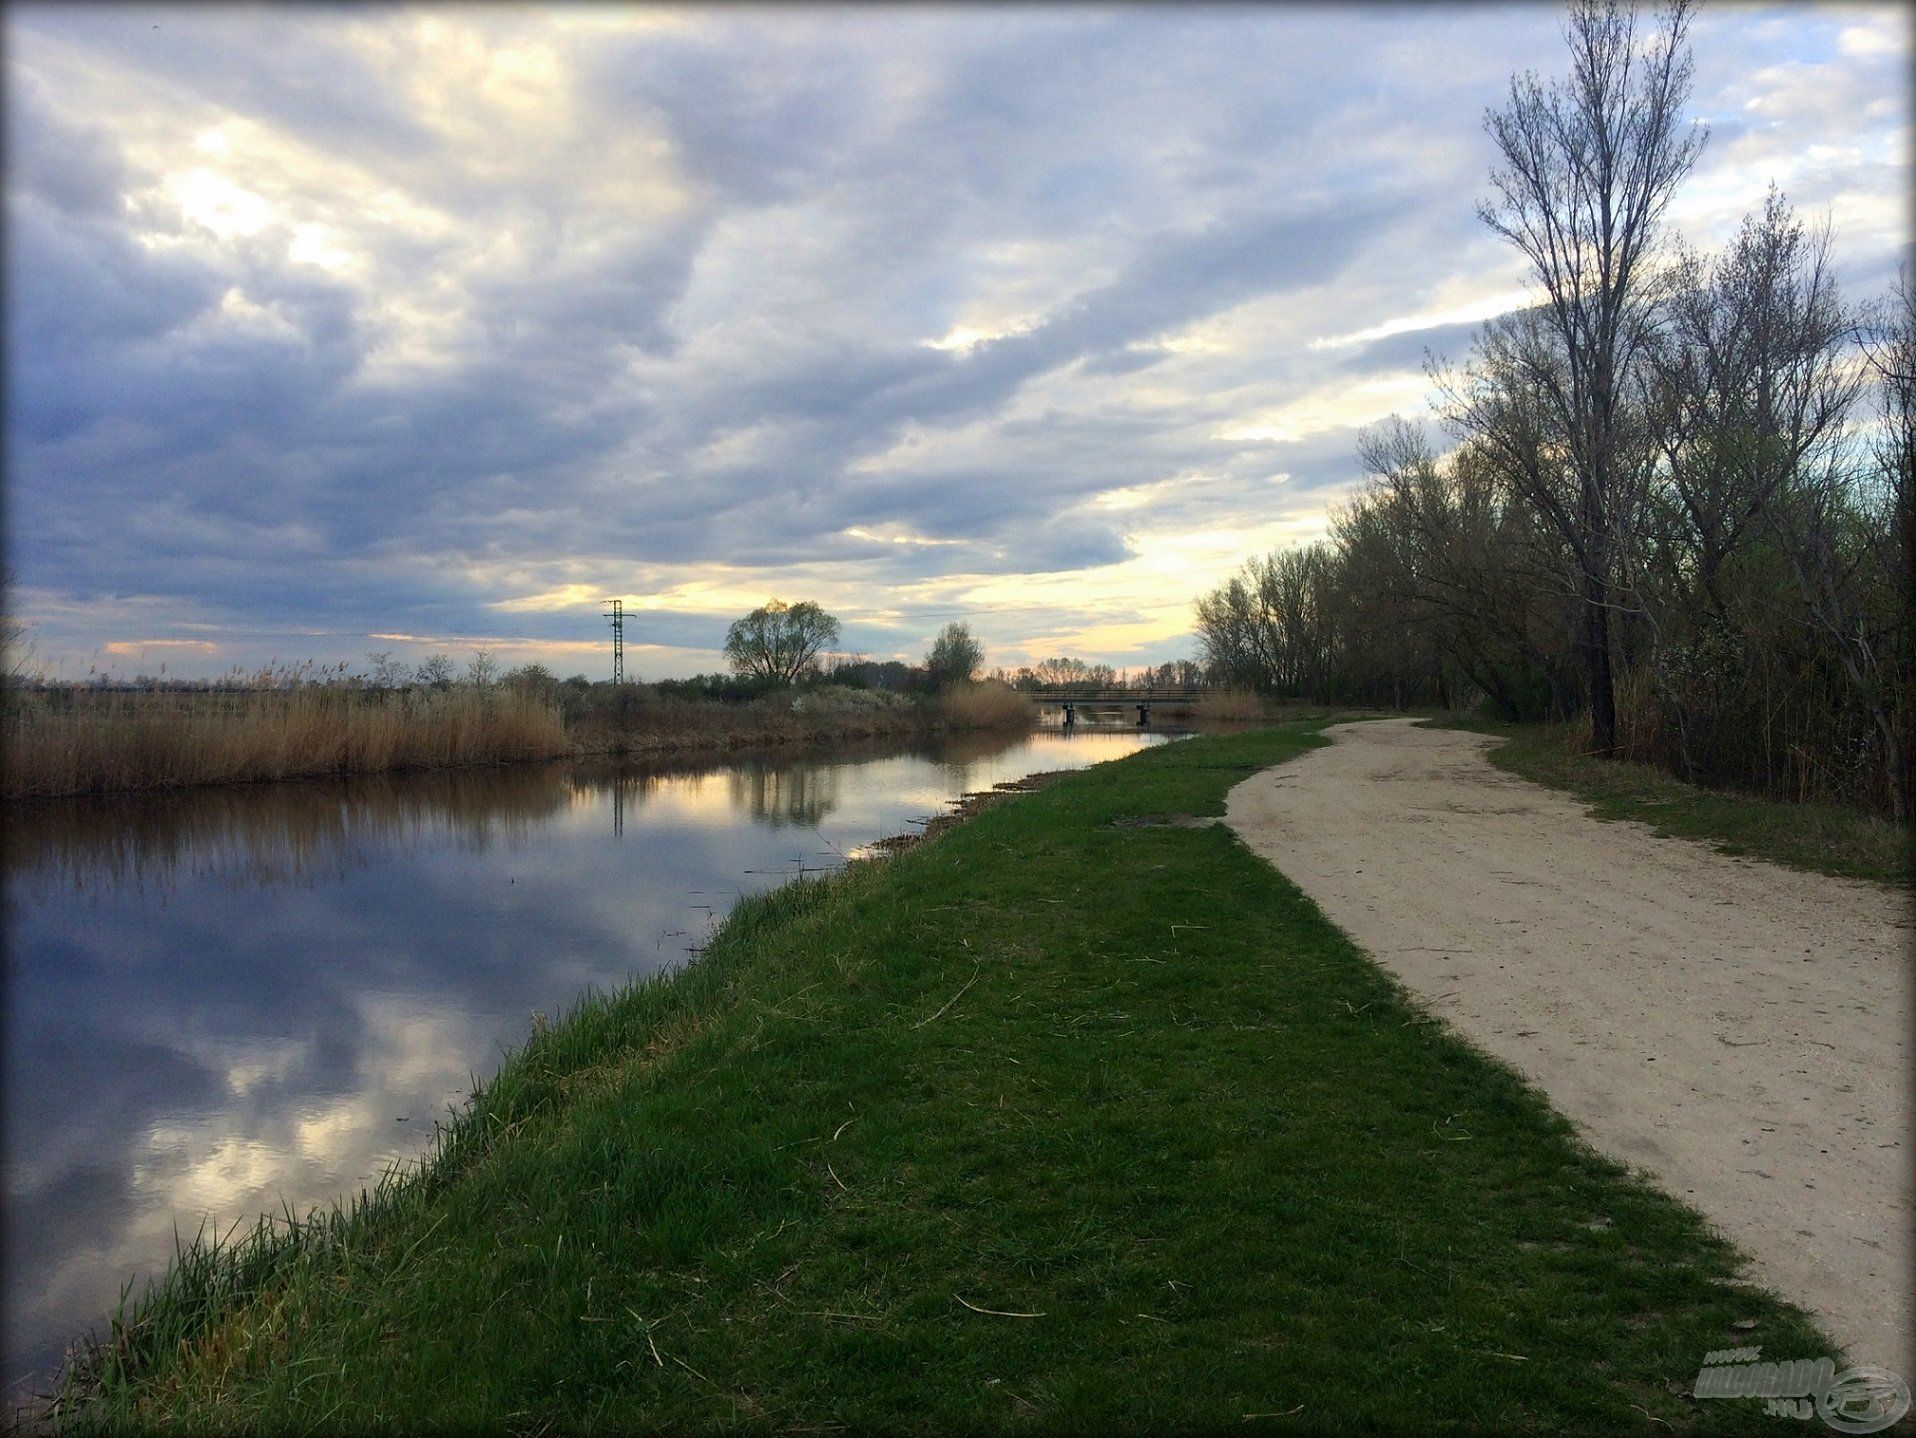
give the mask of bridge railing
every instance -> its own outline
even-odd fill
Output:
[[[1074,690],[1070,689],[1026,691],[1034,701],[1042,703],[1115,703],[1162,702],[1198,699],[1204,691],[1194,688],[1141,688],[1137,689]]]

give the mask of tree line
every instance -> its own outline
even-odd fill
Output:
[[[1220,676],[1278,696],[1400,706],[1484,703],[1506,719],[1574,721],[1584,727],[1590,752],[1658,763],[1689,779],[1787,797],[1843,799],[1907,818],[1916,654],[1910,606],[1916,530],[1916,306],[1906,270],[1888,296],[1854,307],[1837,290],[1829,226],[1805,223],[1774,187],[1722,252],[1705,256],[1666,234],[1661,218],[1705,140],[1681,115],[1690,85],[1687,5],[1670,7],[1644,35],[1631,7],[1591,2],[1569,12],[1570,77],[1552,85],[1521,75],[1485,123],[1500,158],[1481,217],[1526,258],[1536,302],[1485,325],[1463,365],[1430,364],[1447,448],[1422,428],[1396,419],[1361,436],[1362,486],[1319,543],[1254,559],[1196,606],[1204,659]]]

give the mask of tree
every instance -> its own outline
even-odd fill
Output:
[[[435,653],[419,665],[416,675],[417,683],[437,689],[450,688],[454,678],[453,662],[445,653]]]
[[[815,660],[820,651],[839,637],[839,622],[809,600],[790,606],[774,598],[729,627],[723,650],[739,675],[757,676],[785,683],[795,682]]]
[[[1084,661],[1070,657],[1055,657],[1046,659],[1029,670],[1033,687],[1051,688],[1072,685],[1083,685],[1091,682],[1092,670]]]
[[[925,661],[931,685],[934,689],[942,689],[958,684],[969,682],[982,663],[983,653],[981,645],[975,640],[966,624],[954,622],[946,625],[937,637]]]
[[[477,649],[467,667],[466,682],[476,688],[489,688],[498,681],[500,670],[497,662],[489,650]]]
[[[1832,279],[1829,230],[1806,230],[1773,186],[1761,211],[1746,218],[1734,243],[1711,264],[1687,255],[1676,267],[1651,368],[1646,412],[1662,464],[1637,544],[1635,594],[1653,653],[1649,671],[1675,742],[1677,774],[1691,780],[1747,744],[1752,725],[1736,698],[1771,644],[1763,611],[1775,612],[1777,596],[1741,581],[1780,535],[1790,556],[1803,556],[1797,520],[1818,508],[1800,501],[1810,475],[1840,475],[1845,421],[1862,389],[1862,375],[1850,352],[1852,324]]]
[[[529,662],[503,674],[501,681],[507,688],[532,697],[549,700],[555,696],[559,689],[561,681],[545,666],[536,662]]]
[[[1912,679],[1912,561],[1916,559],[1916,377],[1916,299],[1904,270],[1892,298],[1875,306],[1861,330],[1866,372],[1876,387],[1879,423],[1870,455],[1835,456],[1802,470],[1775,509],[1776,528],[1808,618],[1876,732],[1884,754],[1890,813],[1900,823],[1909,810]]]
[[[374,689],[387,690],[401,688],[410,677],[406,666],[396,659],[393,651],[368,652],[367,659],[370,666],[369,683]]]
[[[1694,163],[1705,135],[1680,119],[1691,81],[1688,0],[1675,0],[1648,45],[1638,45],[1635,7],[1612,0],[1577,0],[1565,31],[1572,59],[1570,78],[1546,88],[1533,73],[1513,78],[1507,106],[1485,117],[1502,162],[1490,177],[1497,196],[1479,207],[1479,217],[1523,254],[1543,295],[1530,323],[1506,328],[1492,367],[1523,381],[1515,413],[1496,404],[1466,403],[1457,416],[1464,429],[1510,444],[1508,473],[1515,488],[1562,537],[1575,564],[1594,750],[1610,754],[1617,745],[1610,616],[1622,601],[1617,534],[1628,525],[1630,492],[1640,487],[1652,452],[1632,435],[1627,402],[1653,334],[1653,268],[1660,221],[1676,187]],[[1527,420],[1505,437],[1498,421]]]

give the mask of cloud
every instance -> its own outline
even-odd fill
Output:
[[[894,17],[825,10],[207,10],[18,6],[7,17],[8,534],[14,605],[44,653],[74,666],[165,640],[217,645],[206,666],[485,640],[572,667],[601,635],[597,595],[664,596],[649,612],[664,664],[710,668],[729,618],[774,593],[828,602],[860,643],[913,650],[957,607],[1007,653],[1048,634],[1104,637],[1110,596],[1144,585],[1125,653],[1161,660],[1187,642],[1190,597],[1273,536],[1307,537],[1355,477],[1355,431],[1392,410],[1421,410],[1424,351],[1463,355],[1475,324],[1522,293],[1521,268],[1471,216],[1490,161],[1480,119],[1516,69],[1562,67],[1555,14],[1497,9],[923,11]],[[1908,24],[1875,12],[1713,11],[1697,23],[1698,107],[1718,129],[1680,220],[1709,234],[1755,203],[1773,173],[1801,204],[1837,215],[1847,283],[1878,285],[1905,243]]]

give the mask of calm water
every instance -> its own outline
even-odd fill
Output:
[[[46,1382],[69,1338],[103,1324],[125,1282],[163,1270],[176,1234],[332,1200],[419,1153],[437,1120],[526,1035],[534,1011],[556,1017],[583,992],[685,962],[738,896],[810,870],[836,868],[876,838],[909,830],[960,794],[1036,771],[1082,767],[1170,736],[1091,727],[1019,738],[965,736],[931,745],[671,768],[548,766],[264,787],[47,807],[8,825],[5,853],[5,1376],[10,1397]]]

